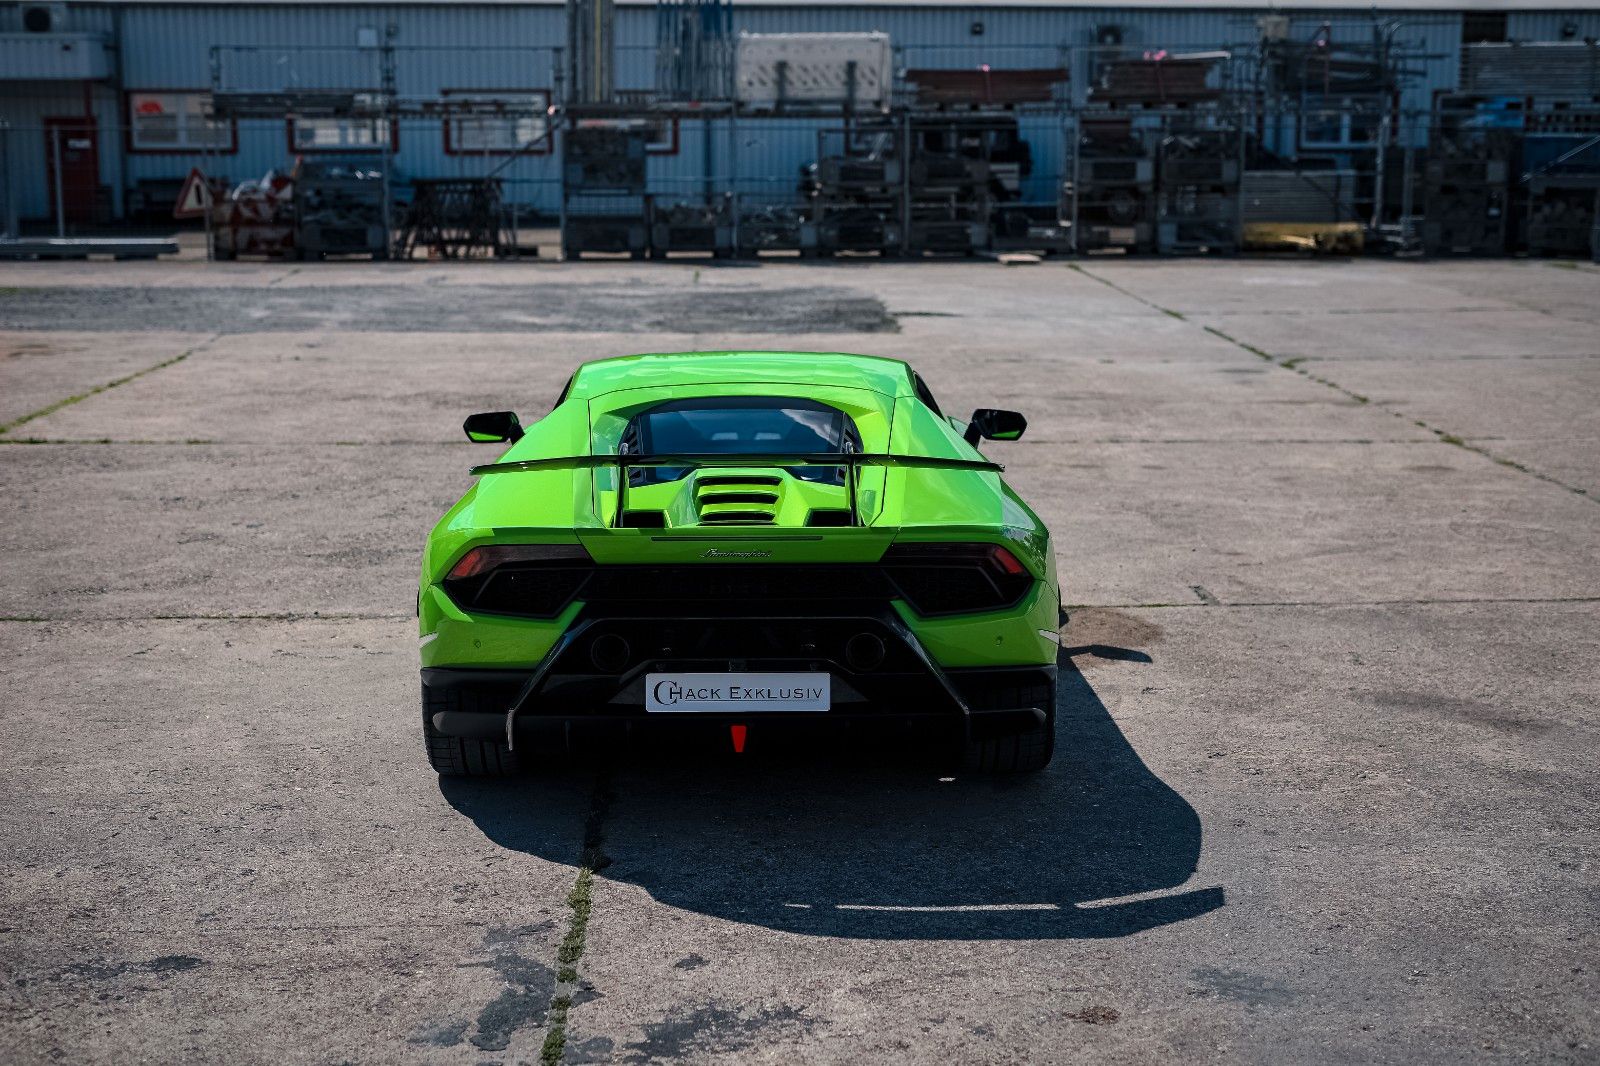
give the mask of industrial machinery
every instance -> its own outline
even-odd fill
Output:
[[[1596,197],[1600,190],[1600,108],[1538,109],[1529,114],[1521,147],[1518,186],[1525,200],[1522,218],[1524,242],[1530,255],[1590,256],[1593,231],[1597,224]]]
[[[1241,170],[1240,134],[1236,129],[1212,128],[1169,129],[1160,146],[1158,166],[1158,195],[1157,251],[1163,255],[1237,252],[1240,242],[1239,189]]]
[[[748,202],[741,199],[737,205],[737,254],[746,257],[755,257],[764,252],[797,252],[804,258],[814,257],[818,250],[817,227],[807,206],[801,203]]]
[[[840,252],[873,252],[890,255],[902,249],[906,178],[903,130],[889,125],[818,130],[818,161],[803,175],[802,188],[810,198],[819,255],[830,255]]]
[[[670,200],[658,197],[648,197],[648,216],[650,220],[649,255],[653,258],[665,258],[669,252],[689,252],[708,253],[717,258],[729,257],[734,253],[732,197],[727,195],[707,201]]]
[[[1153,146],[1147,131],[1135,129],[1129,120],[1103,119],[1084,125],[1075,154],[1075,166],[1068,193],[1073,203],[1072,215],[1076,220],[1075,249],[1080,252],[1119,249],[1130,252],[1154,251],[1155,219],[1155,162]]]
[[[294,179],[295,256],[304,259],[319,259],[329,255],[358,254],[380,260],[389,258],[389,235],[384,223],[384,199],[386,183],[382,171],[360,161],[301,161]]]
[[[1511,189],[1509,179],[1517,135],[1508,130],[1468,128],[1450,131],[1436,130],[1425,167],[1425,218],[1423,226],[1423,246],[1428,255],[1500,255],[1507,252]]]
[[[564,258],[576,259],[589,252],[626,253],[639,260],[649,251],[649,224],[646,192],[647,130],[629,125],[596,123],[574,126],[563,139],[562,240]]]
[[[908,120],[911,148],[908,184],[908,219],[907,250],[914,255],[928,252],[969,254],[989,247],[995,205],[1020,199],[1021,183],[1032,171],[1030,148],[1019,136],[1015,115],[999,110],[942,110],[914,115]]]
[[[1597,199],[1600,195],[1600,173],[1594,174],[1564,174],[1537,176],[1528,182],[1525,227],[1525,240],[1528,254],[1546,256],[1588,256],[1593,254],[1596,229],[1600,224],[1600,215],[1597,211]]]

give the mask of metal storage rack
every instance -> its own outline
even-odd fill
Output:
[[[1149,138],[1126,118],[1112,119],[1103,116],[1094,122],[1085,122],[1075,142],[1066,193],[1073,222],[1074,250],[1080,253],[1114,249],[1140,253],[1154,251],[1156,199],[1156,159]]]
[[[987,247],[994,176],[991,160],[993,140],[991,127],[980,121],[970,121],[963,117],[938,115],[930,117],[917,117],[908,121],[911,149],[906,194],[906,251],[916,256],[927,253],[968,254]]]
[[[737,255],[753,258],[765,252],[798,252],[802,258],[815,257],[818,249],[817,227],[809,208],[801,203],[752,202],[739,198],[735,206]]]
[[[1426,207],[1423,228],[1423,248],[1428,255],[1502,255],[1508,247],[1511,190],[1509,180],[1516,135],[1506,130],[1467,130],[1450,133],[1436,132],[1424,170]]]
[[[731,195],[724,195],[709,202],[671,201],[656,197],[647,197],[650,222],[649,255],[653,258],[665,258],[670,251],[708,253],[717,258],[730,257],[734,251],[734,213]]]
[[[649,207],[645,192],[648,133],[642,129],[607,126],[573,126],[562,136],[562,205],[561,224],[563,257],[576,260],[586,253],[626,253],[639,260],[649,252]]]
[[[1236,253],[1241,245],[1240,182],[1242,170],[1242,136],[1236,128],[1211,128],[1176,130],[1169,127],[1160,148],[1158,171],[1159,200],[1156,249],[1163,255]]]
[[[817,161],[811,187],[812,217],[816,226],[818,254],[831,255],[840,252],[874,252],[884,255],[898,253],[904,247],[906,174],[903,129],[887,125],[819,129]]]
[[[412,201],[403,218],[395,243],[395,258],[410,259],[420,247],[427,255],[445,259],[496,257],[517,254],[515,235],[506,230],[504,214],[502,181],[494,178],[414,180]]]

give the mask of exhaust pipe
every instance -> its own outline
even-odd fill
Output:
[[[632,657],[631,646],[627,640],[616,634],[605,634],[595,639],[591,646],[590,657],[596,669],[605,674],[620,674],[626,669]]]
[[[863,632],[852,636],[847,642],[845,649],[845,658],[848,665],[857,672],[869,672],[881,666],[886,656],[886,648],[883,641],[874,634]]]

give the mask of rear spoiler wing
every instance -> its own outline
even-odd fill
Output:
[[[613,525],[618,525],[626,511],[627,471],[634,467],[743,467],[848,466],[846,481],[851,526],[861,525],[857,504],[856,484],[859,467],[869,466],[1002,472],[1004,466],[990,461],[883,453],[838,452],[799,454],[751,454],[699,453],[637,455],[606,455],[596,454],[513,461],[474,466],[471,471],[472,476],[547,470],[616,467],[618,471],[618,499]]]

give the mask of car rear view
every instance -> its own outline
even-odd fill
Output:
[[[420,596],[424,731],[432,766],[443,774],[509,774],[528,761],[670,735],[736,752],[779,749],[803,734],[944,745],[973,770],[1022,771],[1044,767],[1051,755],[1059,601],[1048,533],[972,444],[985,433],[1001,440],[1021,433],[1019,416],[981,411],[966,425],[945,417],[920,379],[902,361],[809,353],[688,353],[607,360],[581,367],[550,414],[526,428],[506,413],[469,418],[469,436],[513,444],[436,527],[427,545]]]

